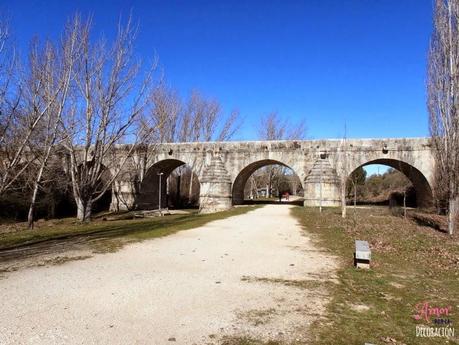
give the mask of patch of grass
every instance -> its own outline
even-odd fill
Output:
[[[210,214],[184,214],[142,219],[107,221],[95,221],[87,224],[83,224],[67,219],[49,227],[42,227],[36,230],[28,230],[4,233],[0,235],[0,256],[7,252],[16,252],[20,254],[22,249],[31,249],[35,247],[40,250],[51,248],[57,244],[74,243],[89,245],[97,252],[109,252],[116,251],[126,243],[134,241],[138,241],[170,235],[179,231],[199,227],[209,222],[245,213],[258,207],[256,206],[247,206]]]
[[[325,248],[341,262],[338,272],[339,284],[332,284],[328,286],[332,299],[328,306],[325,320],[318,320],[310,327],[315,340],[312,344],[364,344],[365,342],[377,344],[445,344],[446,338],[428,338],[416,337],[416,326],[423,323],[413,318],[417,304],[425,302],[437,307],[452,306],[453,313],[449,317],[455,330],[456,337],[448,340],[450,344],[459,344],[458,334],[459,330],[459,255],[458,236],[452,237],[429,228],[419,226],[402,218],[393,216],[383,209],[358,209],[354,215],[352,210],[347,219],[341,219],[340,210],[326,209],[321,215],[317,210],[297,207],[291,210],[293,214],[320,245]],[[372,270],[360,270],[353,268],[354,239],[369,241],[372,252]],[[428,326],[435,327],[435,324],[423,322]]]
[[[273,308],[268,308],[270,309],[255,309],[244,312],[239,314],[239,317],[245,320],[255,326],[263,325],[264,324],[268,323],[276,312],[277,311]]]
[[[93,257],[89,255],[80,255],[78,256],[69,256],[71,257],[65,256],[58,256],[54,258],[50,259],[44,261],[42,265],[49,265],[47,264],[55,265],[59,265],[63,264],[67,262],[80,260],[84,260]]]
[[[244,276],[240,279],[243,281],[250,282],[258,282],[276,284],[280,284],[288,286],[291,286],[304,289],[313,289],[321,287],[325,282],[319,280],[315,280],[310,279],[306,280],[296,280],[288,279],[274,278],[260,277]]]
[[[277,341],[273,341],[263,342],[252,338],[246,337],[228,337],[228,336],[223,338],[220,344],[223,345],[283,345],[283,344]]]
[[[221,345],[304,345],[308,344],[301,340],[295,341],[288,343],[286,343],[282,341],[271,340],[267,341],[262,341],[255,339],[251,337],[243,336],[226,336],[218,343]]]

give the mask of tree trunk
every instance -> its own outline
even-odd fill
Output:
[[[459,195],[458,197],[452,198],[449,199],[449,203],[448,222],[448,234],[452,235],[453,234],[456,227],[457,214],[459,202]]]
[[[33,229],[34,227],[34,215],[36,200],[36,195],[35,190],[34,190],[28,213],[28,227],[29,229]]]
[[[47,155],[45,160],[41,165],[35,180],[34,183],[34,187],[31,199],[31,201],[28,214],[28,225],[29,229],[33,229],[34,221],[34,214],[36,203],[36,199],[38,194],[39,186],[47,159],[48,155]]]
[[[406,190],[405,188],[403,199],[403,203],[404,215],[405,220],[406,218],[407,213],[406,204]]]
[[[116,200],[113,210],[116,212],[120,212],[120,206],[121,202],[120,198],[119,193],[118,191],[113,191],[115,200]]]
[[[169,208],[169,201],[170,185],[170,181],[171,177],[169,174],[169,176],[166,180],[166,198],[165,205],[168,210]]]
[[[56,218],[56,199],[54,196],[50,202],[50,205],[48,213],[48,218],[52,219]]]
[[[273,189],[274,172],[274,168],[271,166],[268,168],[269,170],[268,178],[269,176],[268,183],[268,196],[269,198],[273,197],[272,189]]]
[[[181,188],[181,174],[179,174],[177,175],[177,179],[176,186],[177,184],[176,191],[176,208],[182,208]]]
[[[92,211],[92,201],[85,201],[81,199],[77,199],[79,200],[76,200],[77,208],[77,219],[82,222],[89,222],[91,217]]]
[[[354,213],[356,212],[357,196],[357,185],[358,184],[354,183]]]
[[[193,173],[194,172],[190,171],[190,180],[188,196],[188,204],[190,205],[192,204],[193,190]]]
[[[270,173],[269,177],[268,186],[268,197],[271,198],[272,196],[272,177]]]
[[[342,213],[342,218],[346,218],[347,209],[346,204],[346,180],[347,179],[343,178],[341,191],[341,195]]]
[[[34,225],[34,214],[36,202],[36,198],[38,193],[38,188],[39,184],[38,181],[35,181],[34,188],[32,195],[31,201],[28,214],[28,227],[29,229],[33,229]]]

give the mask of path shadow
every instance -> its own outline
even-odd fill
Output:
[[[265,204],[284,205],[292,205],[303,206],[303,201],[304,200],[300,199],[298,200],[288,201],[282,200],[284,201],[272,200],[244,200],[243,204],[246,205],[261,205]]]

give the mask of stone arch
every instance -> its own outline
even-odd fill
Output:
[[[433,196],[432,189],[427,179],[421,171],[412,165],[404,161],[392,158],[381,158],[377,159],[371,160],[360,165],[351,171],[351,174],[356,170],[361,167],[373,164],[385,165],[395,169],[399,171],[403,174],[410,180],[413,185],[414,189],[416,193],[416,203],[418,207],[427,208],[432,206],[433,202]]]
[[[161,177],[161,207],[163,208],[167,207],[168,202],[167,187],[167,180],[173,171],[179,167],[186,165],[190,168],[193,175],[193,183],[197,183],[197,186],[200,186],[199,178],[192,166],[181,160],[173,158],[160,160],[149,167],[140,185],[136,198],[136,207],[140,209],[155,209],[159,207],[159,183]]]
[[[286,164],[280,161],[271,159],[263,159],[251,163],[243,168],[238,174],[235,179],[233,183],[232,190],[232,205],[238,205],[244,203],[244,188],[249,177],[257,170],[265,166],[272,165],[280,165],[288,168],[292,170],[295,175],[299,177],[299,175],[293,168]],[[303,184],[300,177],[299,179],[300,183],[303,188]]]

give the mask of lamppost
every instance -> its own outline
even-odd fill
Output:
[[[319,199],[320,197],[319,204],[319,211],[321,214],[322,210],[322,178],[322,162],[320,162],[320,169],[319,186],[319,195],[320,193]]]
[[[159,177],[159,193],[158,197],[159,205],[159,214],[162,215],[161,208],[161,190],[162,182],[161,184],[162,175],[165,173],[160,172],[157,174]]]

